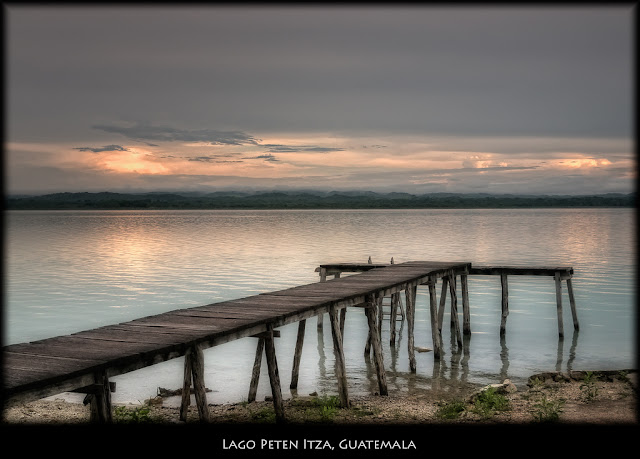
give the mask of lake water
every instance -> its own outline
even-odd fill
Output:
[[[500,276],[469,276],[472,335],[460,354],[450,339],[448,307],[443,329],[444,357],[435,363],[432,352],[417,353],[417,374],[409,373],[405,323],[401,325],[398,345],[390,347],[388,319],[383,326],[384,359],[390,391],[454,390],[466,383],[492,384],[507,378],[522,385],[531,374],[543,371],[635,368],[635,209],[459,209],[449,210],[95,211],[5,211],[5,268],[4,345],[47,338],[169,311],[233,299],[318,281],[317,265],[335,262],[366,262],[369,256],[376,262],[423,260],[471,262],[480,265],[550,265],[575,267],[573,282],[580,325],[579,333],[574,332],[565,282],[563,288],[565,339],[558,339],[555,288],[552,277],[509,277],[510,310],[504,340],[499,337],[501,301]],[[238,402],[247,398],[257,339],[248,338],[205,350],[205,381],[209,403]],[[322,334],[317,332],[315,319],[308,319],[297,393],[337,394],[331,335],[327,320]],[[118,383],[113,402],[137,402],[155,396],[158,388],[181,388],[184,359],[180,358],[113,378]],[[360,309],[349,309],[345,326],[345,354],[350,394],[365,394],[377,390],[375,368],[363,355],[367,331],[366,318]],[[281,337],[275,341],[284,398],[291,396],[289,386],[297,324],[281,327]],[[418,288],[415,345],[432,348],[427,287]],[[263,363],[258,399],[270,394],[267,372]]]

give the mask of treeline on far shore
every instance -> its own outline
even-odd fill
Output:
[[[298,192],[259,192],[253,193],[231,192],[216,192],[207,194],[187,193],[124,193],[102,192],[92,193],[86,192],[72,193],[67,192],[35,196],[5,196],[5,208],[9,210],[62,210],[85,209],[105,210],[120,209],[419,209],[442,208],[536,208],[597,207],[635,207],[636,203],[635,193],[626,194],[574,195],[504,195],[439,193],[420,195],[405,193],[345,192],[314,193]]]

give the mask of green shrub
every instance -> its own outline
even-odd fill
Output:
[[[558,420],[560,415],[563,411],[564,401],[562,400],[548,400],[543,396],[541,400],[536,404],[534,406],[534,410],[532,414],[537,422],[553,422]]]
[[[503,395],[498,393],[494,387],[483,391],[475,398],[474,405],[471,411],[484,417],[490,417],[498,411],[505,411],[510,409],[510,405],[508,399]]]
[[[144,406],[133,408],[128,408],[124,406],[119,406],[115,408],[115,419],[114,419],[116,423],[130,424],[139,423],[147,423],[151,422],[149,415],[150,409],[148,406]]]
[[[443,419],[454,419],[459,417],[461,413],[465,411],[466,407],[464,401],[454,400],[446,403],[439,408],[436,413],[436,417]]]

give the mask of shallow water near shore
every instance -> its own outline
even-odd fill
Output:
[[[564,339],[559,340],[554,281],[549,277],[509,276],[510,311],[504,338],[499,337],[501,283],[498,276],[469,276],[472,333],[459,353],[450,335],[448,307],[443,326],[444,357],[435,362],[432,352],[416,352],[417,374],[409,371],[406,322],[398,321],[398,343],[390,347],[388,315],[383,326],[382,339],[389,392],[415,393],[426,390],[454,391],[465,384],[489,384],[508,378],[520,385],[534,372],[575,370],[635,368],[635,209],[445,209],[439,210],[195,211],[6,211],[4,344],[33,341],[174,310],[238,298],[319,281],[315,268],[321,263],[344,262],[388,262],[392,256],[396,263],[413,260],[466,261],[479,265],[574,266],[573,282],[581,331],[574,332],[566,287],[563,282]],[[247,398],[257,339],[247,338],[205,350],[205,379],[210,403],[240,402]],[[331,334],[327,319],[320,333],[313,318],[307,321],[297,394],[337,394]],[[182,386],[183,358],[179,358],[113,378],[118,387],[112,398],[115,403],[140,402],[156,395],[158,387],[176,389]],[[347,312],[345,328],[345,355],[350,394],[368,394],[378,390],[373,362],[362,355],[368,332],[364,313],[354,307]],[[291,397],[289,386],[297,324],[284,326],[275,344],[284,397]],[[427,287],[418,288],[415,346],[432,348]],[[258,390],[258,400],[271,394],[264,364]]]

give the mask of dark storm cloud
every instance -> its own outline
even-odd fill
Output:
[[[173,141],[204,142],[213,145],[254,145],[258,143],[254,137],[243,132],[235,131],[220,131],[209,129],[199,129],[193,130],[181,129],[165,126],[154,126],[142,124],[138,124],[131,127],[127,127],[108,125],[94,125],[93,128],[111,133],[117,133],[133,139],[144,139],[160,141]]]
[[[110,151],[130,151],[126,148],[118,145],[105,145],[107,146],[99,147],[78,147],[74,148],[75,150],[84,151],[90,151],[96,153]]]
[[[96,106],[102,119],[146,120],[157,124],[156,114],[172,126],[233,126],[231,131],[151,129],[137,134],[138,128],[118,131],[129,137],[153,140],[192,140],[235,145],[255,142],[246,132],[284,131],[401,132],[465,135],[630,136],[632,131],[632,9],[625,7],[380,7],[279,7],[221,8],[215,7],[171,8],[9,8],[8,66],[10,87],[11,131],[22,135],[34,131],[21,124],[41,122],[42,132],[52,136],[72,130],[96,117]]]

